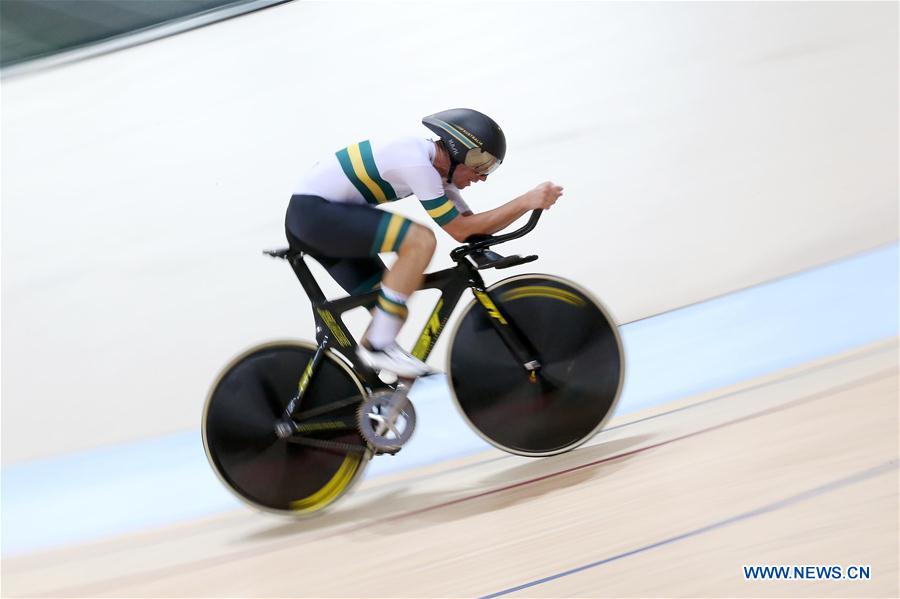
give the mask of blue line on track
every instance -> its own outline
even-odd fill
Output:
[[[506,595],[574,574],[619,560],[669,544],[692,537],[748,519],[781,509],[865,480],[876,477],[896,469],[900,463],[895,459],[877,466],[857,473],[763,506],[682,534],[600,560],[582,566],[483,596],[479,599],[490,599]]]

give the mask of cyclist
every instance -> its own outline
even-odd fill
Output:
[[[432,229],[375,207],[414,194],[434,221],[460,243],[473,235],[495,233],[533,209],[549,209],[562,194],[562,188],[549,181],[492,210],[474,214],[462,199],[460,190],[485,179],[505,160],[506,138],[495,121],[475,110],[461,108],[441,111],[421,120],[440,139],[402,138],[380,144],[362,140],[315,164],[296,185],[286,215],[286,234],[291,247],[314,256],[349,294],[360,294],[380,287],[373,318],[358,348],[359,356],[375,369],[385,370],[410,379],[430,372],[428,366],[398,346],[396,338],[407,316],[406,299],[420,286],[437,244]],[[388,272],[378,253],[397,252],[397,259]]]

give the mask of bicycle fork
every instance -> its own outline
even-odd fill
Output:
[[[516,360],[528,374],[530,382],[536,382],[542,366],[536,351],[529,341],[515,324],[503,308],[495,302],[486,289],[476,286],[473,291],[478,301],[489,316],[489,321],[500,337],[504,344],[510,351]]]

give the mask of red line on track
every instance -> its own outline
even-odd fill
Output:
[[[821,392],[764,410],[653,444],[576,466],[505,486],[405,513],[387,517],[359,527],[363,528],[383,522],[388,522],[447,507],[524,486],[626,457],[720,429],[729,426],[760,417],[847,390],[855,386],[868,383],[886,377],[893,373],[893,369],[874,375]]]
[[[525,486],[648,451],[680,441],[785,410],[888,377],[895,373],[895,367],[853,381],[760,411],[643,447],[595,460],[587,463],[486,491],[411,511],[374,520],[359,526],[342,528],[305,541],[305,543],[319,541],[355,531],[449,507]],[[153,581],[164,577],[187,573],[192,573],[246,557],[254,557],[297,545],[297,540],[292,538],[266,546],[239,551],[226,555],[124,576],[100,582],[41,593],[35,596],[48,597],[90,595],[110,591],[114,588],[145,581]]]

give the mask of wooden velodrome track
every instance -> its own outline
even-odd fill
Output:
[[[302,521],[284,520],[243,509],[197,522],[62,550],[3,561],[4,596],[481,596],[497,594],[524,596],[898,596],[898,347],[894,340],[641,413],[618,418],[586,446],[562,456],[533,460],[491,451],[391,477],[368,481],[321,518]],[[744,565],[871,565],[871,580],[745,581]]]

